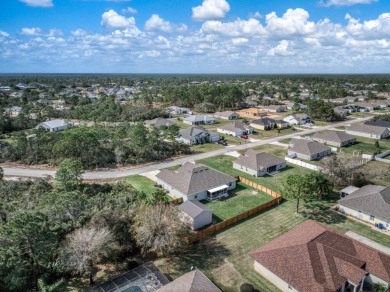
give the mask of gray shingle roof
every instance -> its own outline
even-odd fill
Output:
[[[370,134],[382,135],[383,133],[387,131],[387,128],[385,127],[376,126],[363,124],[359,125],[357,124],[353,124],[355,125],[351,125],[348,129],[350,131],[365,133]]]
[[[145,120],[145,124],[149,126],[153,126],[157,128],[161,128],[159,127],[164,126],[168,127],[173,125],[175,124],[171,121],[163,118],[155,118],[157,119],[149,120]]]
[[[221,292],[221,290],[206,277],[200,270],[197,269],[187,273],[176,279],[170,283],[157,290],[157,292]]]
[[[255,171],[262,169],[281,164],[285,162],[285,160],[270,154],[263,152],[256,151],[252,149],[250,149],[243,155],[239,156],[235,163],[250,168],[248,169],[257,170]]]
[[[189,127],[191,128],[180,130],[179,132],[180,136],[181,136],[184,138],[189,140],[196,136],[200,135],[203,133],[210,133],[207,130],[200,127]]]
[[[318,132],[313,135],[313,139],[321,139],[323,140],[336,142],[340,143],[352,140],[352,139],[356,139],[356,137],[352,135],[348,134],[343,131],[328,131],[326,132]]]
[[[195,218],[203,212],[212,212],[212,210],[200,202],[198,201],[193,201],[187,200],[179,206],[180,210],[182,211],[192,218]]]
[[[56,128],[70,125],[63,119],[54,119],[52,120],[47,121],[40,123],[44,126],[50,128]]]
[[[260,119],[253,120],[249,123],[253,124],[262,125],[266,125],[264,126],[270,125],[274,123],[275,123],[277,122],[273,119],[269,118],[262,118]]]
[[[226,111],[222,112],[218,112],[214,113],[214,116],[223,117],[229,118],[230,116],[234,114],[238,116],[239,116],[239,114],[233,111]]]
[[[376,121],[368,121],[364,122],[365,125],[376,126],[390,128],[390,121],[378,120],[374,120]]]
[[[208,115],[190,115],[184,118],[183,119],[183,120],[188,121],[196,122],[209,121],[215,121],[216,119]]]
[[[373,215],[384,220],[390,221],[390,187],[381,186],[375,185],[366,185],[358,190],[343,198],[337,201],[339,204],[365,213],[371,215]]]
[[[175,172],[165,169],[163,169],[159,174],[158,172],[157,177],[182,193],[186,195],[190,195],[204,191],[223,185],[228,184],[231,182],[236,181],[235,177],[230,176],[201,164],[196,164],[187,162],[183,165]]]
[[[236,132],[237,130],[241,130],[245,131],[249,129],[250,127],[247,125],[246,125],[241,122],[240,122],[237,121],[232,123],[224,125],[218,128],[220,129],[232,132]]]
[[[297,139],[295,138],[290,141],[289,145],[291,145],[291,146],[290,150],[299,153],[307,155],[313,155],[321,153],[327,151],[331,150],[331,148],[318,142],[305,139]]]

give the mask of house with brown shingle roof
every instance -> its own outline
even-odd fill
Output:
[[[326,156],[331,154],[331,148],[327,146],[312,140],[304,139],[293,138],[289,143],[288,156],[292,157],[295,156],[299,158],[311,161],[311,160],[315,160],[320,159]]]
[[[228,191],[234,189],[236,186],[236,178],[213,169],[204,165],[187,162],[180,167],[177,171],[173,171],[165,169],[162,170],[156,175],[157,179],[157,183],[174,196],[178,198],[181,197],[184,201],[189,200],[213,200],[229,196]]]
[[[361,291],[365,283],[381,283],[389,287],[390,279],[390,256],[364,244],[326,227],[312,220],[308,220],[283,235],[278,237],[265,245],[251,252],[250,256],[254,261],[254,269],[283,291],[318,292],[343,291]]]
[[[200,271],[200,270],[196,269],[181,276],[170,283],[157,290],[157,292],[223,292],[213,283]]]
[[[254,176],[259,177],[277,171],[286,167],[286,161],[278,157],[264,152],[256,151],[250,148],[246,153],[239,156],[237,160],[233,161],[233,168],[247,173]]]
[[[338,200],[338,205],[339,211],[371,224],[382,224],[383,228],[390,230],[390,187],[375,185],[366,185],[359,189],[357,189],[348,195]]]
[[[313,140],[324,144],[333,146],[337,147],[341,147],[350,145],[356,143],[356,137],[352,135],[348,134],[343,131],[327,131],[325,132],[319,132],[315,133],[312,137]]]

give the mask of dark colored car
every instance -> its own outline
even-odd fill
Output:
[[[219,140],[217,143],[221,145],[226,146],[228,145],[226,141],[222,140]]]

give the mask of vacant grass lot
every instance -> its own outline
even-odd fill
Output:
[[[125,178],[125,181],[129,183],[136,189],[139,191],[142,191],[148,195],[152,195],[157,189],[154,185],[155,185],[154,181],[150,180],[149,178],[139,175],[134,175]]]
[[[294,128],[289,128],[280,130],[280,133],[279,134],[277,129],[276,129],[264,131],[260,130],[255,130],[257,131],[250,136],[254,139],[267,139],[281,136],[296,133],[300,132],[302,131]]]
[[[286,149],[283,147],[275,145],[269,144],[265,144],[267,145],[256,146],[258,147],[253,147],[254,150],[265,152],[279,157],[282,158],[284,158],[287,154],[287,149]],[[243,150],[245,151],[241,151],[239,152],[244,153],[248,150]]]
[[[237,183],[237,186],[235,190],[229,191],[229,197],[225,199],[211,202],[206,200],[201,202],[203,203],[213,210],[213,217],[220,222],[226,220],[242,213],[251,209],[255,207],[271,201],[274,198],[268,195],[242,183]]]
[[[224,147],[226,147],[215,142],[212,143],[208,143],[196,145],[192,145],[190,148],[193,152],[195,154],[208,152],[220,149]]]
[[[374,154],[375,150],[376,150],[375,143],[376,139],[373,139],[361,137],[357,137],[357,141],[355,144],[345,147],[341,147],[341,152],[348,153],[358,152],[366,154]],[[379,140],[380,151],[382,152],[390,149],[390,139],[386,139],[382,140]]]
[[[156,261],[156,264],[173,279],[189,271],[192,266],[200,269],[224,291],[239,291],[239,287],[244,283],[250,283],[260,292],[274,292],[279,290],[267,280],[255,272],[253,268],[253,260],[249,257],[248,253],[281,235],[308,219],[314,219],[340,232],[344,233],[350,230],[385,245],[390,247],[390,237],[373,230],[367,226],[346,218],[326,208],[335,201],[331,200],[311,207],[307,206],[302,208],[300,214],[295,214],[295,201],[285,201],[281,204],[222,231],[211,237],[194,245],[182,255],[168,259]]]
[[[229,156],[225,155],[221,155],[210,158],[197,161],[199,163],[201,163],[220,171],[233,176],[241,176],[260,184],[277,192],[282,192],[282,183],[288,175],[295,174],[303,174],[310,173],[311,170],[301,167],[294,165],[288,163],[286,168],[282,170],[274,176],[254,177],[244,172],[232,168],[232,161],[236,160],[236,158]]]
[[[384,162],[376,161],[371,161],[359,167],[359,171],[362,171],[368,178],[371,183],[381,185],[389,185],[390,183],[390,164]]]

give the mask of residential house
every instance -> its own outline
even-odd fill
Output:
[[[196,269],[189,272],[179,277],[170,283],[157,290],[157,292],[223,292],[214,284],[200,271],[200,270]]]
[[[237,113],[233,111],[225,111],[223,112],[217,112],[213,114],[213,116],[219,118],[229,120],[235,120],[240,118],[240,115]]]
[[[179,208],[181,212],[181,216],[183,221],[189,223],[192,229],[196,230],[201,228],[212,223],[213,219],[212,218],[212,210],[200,202],[195,200],[193,201],[188,200],[179,205]]]
[[[287,122],[291,125],[303,125],[312,122],[310,117],[307,114],[303,113],[296,113],[298,114],[293,114],[286,117],[283,120]]]
[[[339,211],[346,214],[371,224],[381,224],[386,229],[390,230],[390,186],[367,185],[354,191],[348,195],[338,200]]]
[[[285,129],[290,127],[290,124],[287,122],[283,120],[275,120],[276,128],[281,129]]]
[[[373,110],[378,109],[378,106],[374,104],[366,102],[358,102],[354,103],[354,105],[359,107],[360,109],[360,111],[375,111]]]
[[[176,139],[179,141],[186,144],[193,145],[201,144],[205,143],[216,142],[220,140],[220,135],[217,133],[198,127],[190,127],[192,128],[184,129],[179,131],[179,137]]]
[[[376,106],[380,109],[387,109],[385,108],[389,107],[389,102],[387,101],[378,100],[374,102],[374,106]]]
[[[386,139],[389,135],[389,130],[388,128],[375,125],[359,124],[352,124],[346,131],[346,133],[353,135],[370,138],[375,139]]]
[[[42,98],[40,99],[39,100],[38,98],[37,103],[44,105],[45,105],[47,106],[52,104],[52,101],[48,99]]]
[[[293,138],[289,144],[288,152],[288,156],[295,156],[301,159],[310,160],[308,161],[320,159],[326,156],[331,154],[331,148],[318,142],[306,139],[301,139]]]
[[[339,191],[340,195],[340,199],[341,198],[345,197],[358,190],[359,190],[359,188],[354,186],[349,186],[347,187],[346,187]]]
[[[217,123],[217,119],[207,115],[190,115],[183,118],[183,123],[185,123],[191,125],[200,125],[205,124],[205,125],[209,124],[213,124]]]
[[[268,118],[262,118],[258,119],[250,121],[250,126],[256,129],[261,130],[270,130],[275,128],[276,126],[276,122],[274,119]]]
[[[171,106],[164,109],[169,112],[171,114],[176,114],[174,115],[183,114],[192,114],[191,110],[187,108],[175,106]]]
[[[235,122],[221,126],[217,128],[217,132],[220,133],[232,136],[239,137],[243,135],[248,135],[253,133],[253,128],[241,122],[235,121]]]
[[[9,108],[6,108],[4,113],[9,116],[12,117],[16,117],[22,112],[22,108],[18,106],[13,106]]]
[[[301,103],[297,103],[298,106],[299,110],[304,110],[308,109],[308,105],[307,107],[306,105]],[[287,109],[291,110],[295,107],[294,106],[296,103],[292,102],[288,102],[286,106],[287,108]]]
[[[271,105],[267,106],[263,106],[261,107],[264,111],[269,112],[277,113],[284,112],[285,110],[285,106],[283,105]]]
[[[234,189],[236,186],[236,178],[230,176],[204,165],[191,163],[187,162],[176,171],[173,171],[165,169],[162,170],[156,175],[157,179],[157,183],[174,196],[178,198],[181,197],[184,201],[189,200],[213,200],[229,196],[228,191]]]
[[[380,120],[367,120],[369,121],[365,121],[364,124],[367,125],[373,126],[386,127],[390,132],[390,121]]]
[[[250,256],[254,261],[254,267],[255,271],[270,281],[282,291],[318,292],[331,291],[347,291],[362,292],[366,283],[379,283],[389,287],[390,279],[390,255],[382,252],[312,220],[308,220],[293,229],[251,252]]]
[[[278,157],[264,152],[256,151],[250,148],[246,153],[239,156],[237,160],[233,161],[233,168],[247,173],[254,176],[259,177],[266,175],[284,168],[286,167],[286,161]]]
[[[350,114],[350,110],[345,106],[338,106],[334,108],[334,112],[339,115],[343,117],[345,117]]]
[[[56,132],[65,130],[71,126],[69,122],[63,119],[55,119],[47,121],[41,123],[36,127],[38,128],[42,128],[51,132]]]
[[[329,102],[339,104],[344,104],[344,105],[348,103],[348,100],[347,99],[343,97],[344,98],[341,98],[329,99]]]
[[[359,95],[361,96],[357,96],[358,101],[360,102],[364,102],[368,100],[368,97],[366,96]]]
[[[264,110],[257,108],[245,108],[247,109],[242,109],[236,112],[241,116],[239,117],[244,118],[253,119],[257,118],[267,116],[267,112],[264,111]]]
[[[312,137],[313,140],[318,142],[321,143],[337,147],[341,147],[350,145],[356,143],[356,137],[352,135],[348,134],[343,131],[327,131],[325,132],[319,132],[315,133]]]
[[[149,120],[145,120],[144,123],[146,127],[151,128],[153,127],[158,129],[162,127],[169,127],[175,125],[175,123],[171,121],[164,118],[155,118],[157,119]]]

